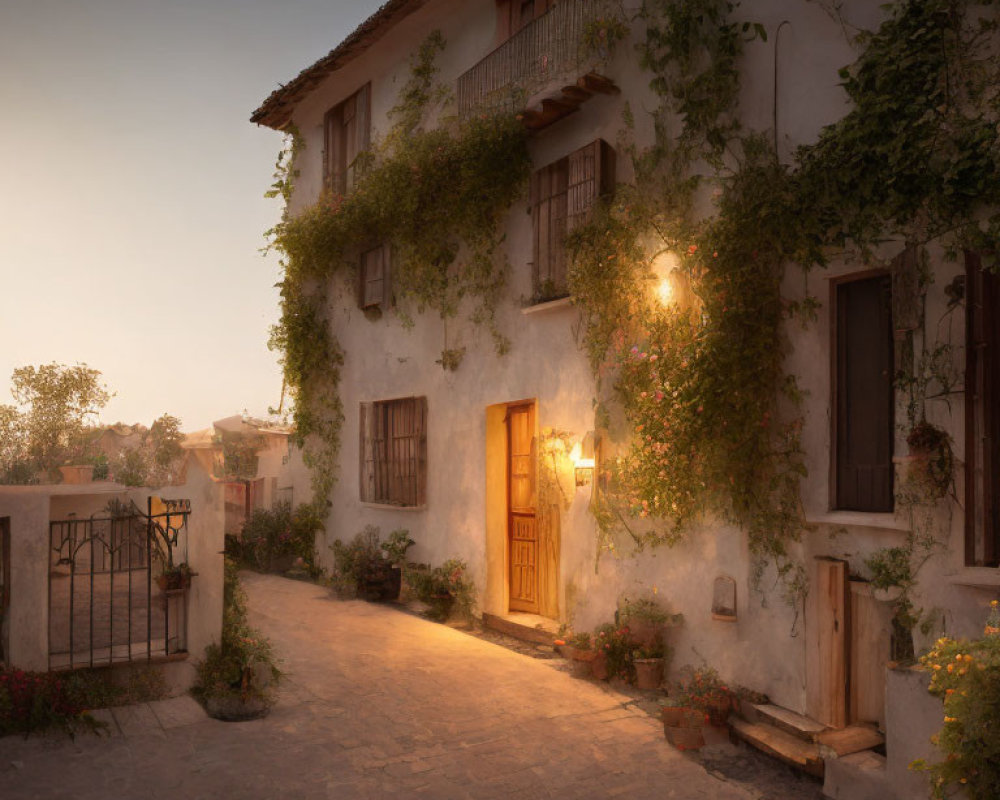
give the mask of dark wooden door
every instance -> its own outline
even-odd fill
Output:
[[[536,511],[535,456],[535,414],[533,405],[524,405],[509,408],[507,417],[508,537],[509,569],[509,610],[539,613],[538,593],[539,544]]]

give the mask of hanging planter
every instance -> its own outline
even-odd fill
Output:
[[[950,436],[942,429],[924,420],[913,427],[907,437],[909,457],[901,460],[906,466],[906,482],[923,496],[930,500],[938,500],[946,496],[951,486],[954,468],[954,460]]]

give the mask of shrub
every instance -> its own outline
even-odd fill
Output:
[[[74,684],[71,676],[65,678],[59,674],[31,672],[17,669],[0,670],[0,736],[18,733],[26,736],[32,733],[55,729],[60,729],[72,735],[80,726],[95,730],[101,725],[87,713],[87,694]]]
[[[202,660],[196,666],[196,683],[191,693],[203,703],[210,698],[237,698],[243,701],[257,699],[269,706],[274,700],[273,688],[281,678],[271,642],[259,631],[251,627],[247,620],[246,596],[239,581],[236,564],[227,558],[225,568],[223,622],[221,643],[208,645]]]
[[[271,509],[255,509],[245,523],[238,538],[230,539],[230,555],[237,560],[259,571],[272,571],[278,568],[280,562],[284,557],[302,558],[311,574],[315,577],[319,572],[316,562],[315,549],[315,533],[322,528],[322,521],[311,505],[299,505],[293,512],[289,503],[278,503]]]
[[[926,770],[931,773],[933,798],[952,797],[955,784],[963,785],[970,800],[991,800],[1000,796],[1000,610],[998,602],[994,599],[982,638],[970,641],[941,638],[930,652],[919,660],[931,673],[929,691],[943,700],[943,726],[939,734],[931,738],[946,755],[943,761],[929,765],[922,759],[911,763],[911,769]]]
[[[467,576],[468,567],[464,561],[454,558],[448,560],[438,567],[432,569],[426,565],[420,565],[406,570],[405,577],[407,583],[420,601],[428,603],[440,597],[449,596],[453,598],[455,607],[464,617],[471,620],[476,597],[475,585]]]
[[[336,539],[330,546],[334,556],[334,569],[331,576],[331,584],[340,596],[357,596],[360,588],[373,576],[383,574],[389,563],[383,554],[380,539],[380,529],[376,526],[368,525],[347,544]]]

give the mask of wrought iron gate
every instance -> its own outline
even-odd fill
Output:
[[[127,505],[114,500],[103,512],[86,519],[69,519],[50,522],[49,639],[49,669],[59,669],[95,666],[167,656],[186,650],[186,599],[184,590],[166,591],[159,588],[155,579],[167,564],[173,564],[173,556],[191,508],[187,501],[158,502],[159,510],[155,514],[150,497],[145,514],[131,500]]]

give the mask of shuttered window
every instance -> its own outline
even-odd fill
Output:
[[[894,433],[893,362],[893,336],[891,314],[891,281],[887,275],[835,284],[836,331],[835,401],[835,505],[837,509],[876,512],[891,512],[893,508],[893,476],[892,457]]]
[[[979,254],[966,252],[967,283],[966,414],[966,564],[970,566],[1000,567],[1000,508],[998,504],[998,483],[1000,479],[1000,354],[1000,277],[982,270]]]
[[[359,279],[358,290],[359,306],[363,309],[376,308],[387,309],[391,305],[390,264],[390,255],[388,246],[381,245],[362,254],[359,271]]]
[[[546,301],[567,295],[567,263],[565,241],[566,235],[588,219],[589,213],[598,197],[613,192],[615,176],[615,152],[603,139],[595,141],[563,158],[536,171],[532,177],[531,194],[533,226],[533,291],[535,301]]]
[[[356,161],[359,154],[367,150],[370,144],[370,84],[366,84],[356,93],[327,112],[324,123],[325,131],[324,160],[324,188],[335,194],[346,194],[356,183]]]
[[[426,501],[426,426],[427,408],[425,396],[361,403],[360,418],[360,499],[364,502],[410,507],[424,505]]]

